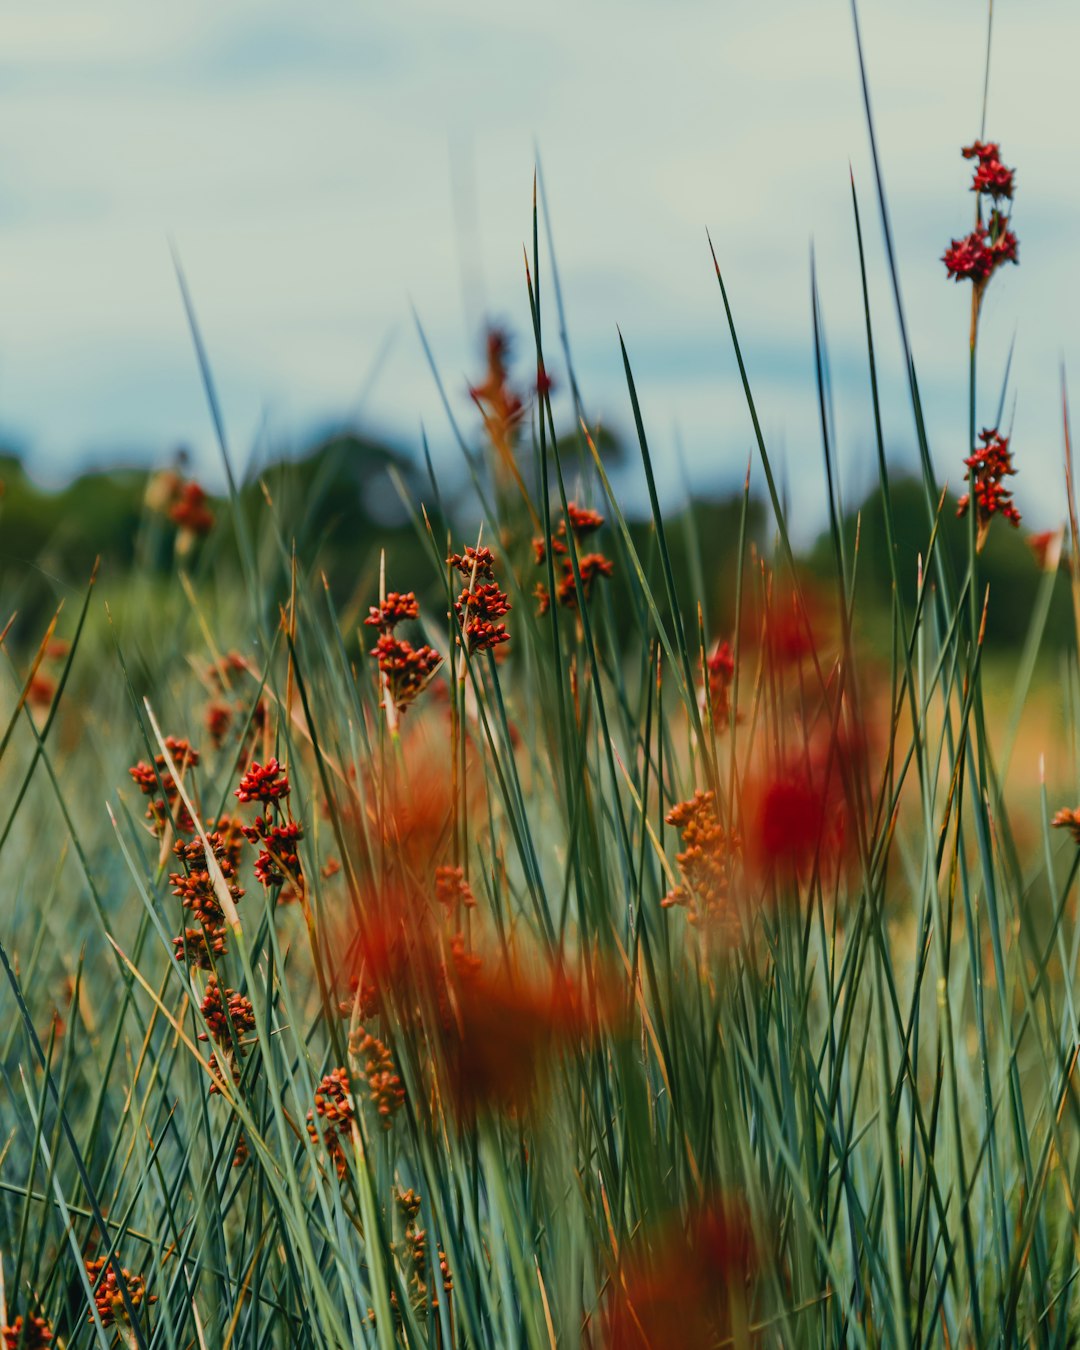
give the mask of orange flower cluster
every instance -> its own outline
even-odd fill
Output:
[[[25,1319],[21,1314],[16,1316],[13,1322],[0,1327],[0,1336],[5,1350],[41,1350],[53,1343],[53,1332],[48,1320],[40,1316],[31,1316]]]
[[[679,829],[684,847],[676,859],[682,878],[682,883],[666,895],[660,903],[664,907],[682,906],[686,908],[688,921],[692,924],[719,922],[733,927],[737,920],[731,897],[731,861],[739,846],[738,837],[723,828],[717,816],[715,793],[698,789],[693,798],[676,805],[665,818],[667,823]]]
[[[128,1317],[114,1263],[110,1263],[106,1257],[99,1257],[85,1262],[87,1275],[94,1289],[94,1302],[103,1325],[108,1326],[119,1320],[127,1323]],[[144,1278],[122,1268],[121,1273],[131,1305],[137,1309],[144,1304],[148,1305],[157,1301],[157,1295],[146,1296]],[[94,1319],[92,1313],[87,1316],[91,1324]]]
[[[208,1066],[213,1076],[208,1090],[210,1095],[222,1095],[222,1090],[218,1085],[217,1079],[231,1079],[234,1086],[239,1086],[241,1079],[241,1069],[234,1057],[226,1055],[224,1065],[218,1060],[216,1052],[210,1054]]]
[[[573,502],[567,502],[567,510],[550,542],[551,555],[557,563],[558,582],[556,589],[556,602],[565,608],[577,608],[579,599],[567,537],[568,526],[573,533],[584,600],[588,601],[593,582],[597,576],[610,577],[613,573],[613,562],[605,555],[598,552],[582,552],[581,541],[602,527],[605,517],[590,508],[579,507]],[[546,586],[539,581],[534,589],[540,615],[545,614],[549,608],[551,598]],[[547,559],[547,546],[543,538],[534,538],[533,542],[534,558],[539,566]]]
[[[205,970],[212,970],[216,958],[226,955],[227,945],[224,928],[214,926],[207,928],[185,928],[180,936],[173,939],[174,955],[178,961],[186,961],[189,967]]]
[[[1053,827],[1067,830],[1076,844],[1080,847],[1080,808],[1061,808],[1055,815],[1052,822]]]
[[[364,1061],[364,1071],[369,1087],[370,1097],[384,1129],[390,1130],[395,1112],[404,1104],[405,1090],[402,1081],[396,1070],[391,1052],[384,1043],[360,1027],[350,1038],[349,1050],[352,1057]]]
[[[511,384],[508,366],[510,355],[510,340],[506,330],[492,325],[486,334],[486,370],[483,380],[469,389],[470,395],[481,412],[488,437],[505,472],[511,469],[517,432],[525,412],[525,399]]]
[[[340,1178],[344,1178],[347,1168],[347,1158],[342,1141],[351,1141],[352,1123],[355,1113],[348,1070],[340,1066],[322,1078],[314,1096],[315,1107],[307,1112],[307,1130],[314,1144],[319,1145],[320,1130],[326,1150]],[[319,1117],[320,1127],[315,1124],[315,1116]]]
[[[473,909],[476,905],[476,898],[464,875],[464,870],[460,867],[446,865],[435,868],[435,898],[446,910],[449,916],[456,913],[459,906]]]
[[[452,554],[446,561],[466,579],[467,584],[453,605],[470,653],[491,649],[510,640],[510,635],[504,623],[498,621],[510,611],[511,605],[507,593],[501,590],[494,580],[494,555],[488,547],[473,548],[467,545],[464,554]]]
[[[408,1273],[408,1284],[415,1306],[420,1307],[427,1304],[430,1278],[428,1255],[428,1244],[426,1231],[418,1226],[421,1204],[421,1200],[414,1190],[408,1189],[398,1193],[398,1204],[405,1223],[404,1239],[402,1245],[402,1259]],[[453,1291],[453,1281],[445,1253],[440,1247],[437,1252],[439,1265],[439,1275],[444,1293],[449,1294]],[[430,1304],[434,1308],[438,1306],[438,1295],[433,1293]]]

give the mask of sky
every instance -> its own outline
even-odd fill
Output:
[[[240,466],[305,446],[320,429],[355,421],[415,454],[424,427],[441,476],[460,473],[459,457],[415,328],[419,317],[464,430],[479,432],[466,387],[479,373],[481,325],[494,318],[519,335],[524,380],[530,327],[522,248],[530,236],[533,171],[540,158],[574,361],[589,417],[634,440],[617,332],[625,337],[665,505],[741,485],[754,443],[707,245],[708,229],[724,272],[763,429],[803,540],[823,525],[825,503],[810,316],[810,257],[813,248],[831,362],[839,463],[846,497],[860,498],[876,473],[849,169],[860,196],[890,459],[913,466],[914,441],[872,175],[848,0],[549,0],[544,6],[477,0],[299,6],[274,0],[162,7],[122,1],[11,3],[0,9],[0,439],[19,447],[39,481],[58,483],[86,465],[162,462],[183,443],[210,487],[222,476],[173,269],[172,246],[182,261],[218,386],[233,455]],[[1080,371],[1078,213],[1072,62],[1080,40],[1080,7],[1063,0],[1002,0],[995,6],[987,133],[1018,172],[1014,218],[1021,264],[994,277],[980,327],[978,422],[993,424],[1007,353],[1015,342],[1008,407],[1024,522],[1045,529],[1063,518],[1061,369]],[[907,316],[939,475],[958,487],[967,438],[968,288],[946,281],[941,252],[971,226],[970,169],[958,152],[979,133],[986,37],[986,0],[861,0],[859,13]],[[549,365],[561,376],[546,241],[541,256]],[[641,474],[630,467],[621,485],[631,504],[644,501]],[[572,418],[564,377],[555,404],[557,422]]]

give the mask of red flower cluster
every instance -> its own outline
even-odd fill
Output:
[[[31,1316],[25,1319],[21,1314],[16,1316],[13,1322],[0,1327],[0,1337],[5,1350],[41,1350],[53,1343],[53,1331],[47,1320],[39,1316]]]
[[[965,159],[978,159],[978,164],[972,186],[973,191],[991,196],[996,199],[1013,197],[1014,170],[1005,167],[1000,161],[1000,147],[998,143],[985,143],[977,140],[971,146],[962,148],[962,154]]]
[[[216,974],[211,974],[208,979],[200,1009],[210,1033],[199,1033],[199,1039],[205,1041],[211,1037],[231,1054],[232,1034],[239,1043],[241,1037],[255,1030],[255,1017],[253,1007],[248,998],[231,989],[222,990]]]
[[[261,842],[263,846],[256,860],[254,871],[257,879],[266,887],[283,884],[289,877],[297,877],[300,872],[300,861],[296,849],[297,844],[304,836],[303,826],[294,821],[269,826],[260,816],[254,826],[245,828],[245,836],[254,843]]]
[[[210,1056],[209,1067],[215,1076],[223,1079],[229,1077],[235,1085],[239,1085],[241,1074],[240,1058],[247,1053],[250,1046],[241,1039],[255,1030],[255,1016],[253,1006],[248,998],[229,988],[222,989],[215,973],[208,977],[200,1009],[207,1024],[209,1033],[199,1033],[199,1040],[213,1039],[224,1060],[224,1065],[218,1058],[218,1051]],[[209,1090],[211,1095],[221,1094],[221,1089],[213,1078]]]
[[[254,867],[256,877],[266,887],[281,885],[287,880],[302,884],[301,865],[296,846],[304,836],[303,827],[295,821],[276,819],[276,813],[291,791],[288,774],[274,757],[261,766],[255,761],[243,776],[235,794],[241,802],[261,802],[265,812],[257,817],[253,825],[241,827],[243,835],[260,849]]]
[[[178,840],[173,845],[173,853],[185,866],[185,873],[170,873],[169,880],[173,887],[172,893],[182,899],[183,908],[190,910],[203,925],[209,928],[221,928],[224,918],[207,863],[202,839],[197,838],[190,841]],[[225,879],[233,901],[238,902],[245,892],[235,880],[240,854],[220,831],[212,830],[207,835],[211,850]]]
[[[128,1322],[127,1314],[114,1264],[103,1256],[85,1262],[87,1275],[94,1289],[94,1301],[103,1326],[111,1325],[118,1319]],[[144,1278],[122,1268],[121,1272],[130,1302],[137,1310],[143,1303],[151,1304],[157,1301],[157,1295],[146,1296]],[[93,1314],[88,1314],[88,1321],[93,1323]]]
[[[365,625],[376,627],[381,631],[392,630],[397,623],[407,620],[416,620],[419,615],[418,603],[414,592],[404,593],[390,592],[381,606],[370,606],[368,615],[364,621]]]
[[[394,630],[399,621],[417,619],[419,612],[415,594],[390,592],[380,607],[371,606],[365,624],[379,630],[379,636],[371,654],[377,662],[388,698],[398,712],[404,711],[425,687],[440,666],[442,658],[430,645],[425,644],[417,648],[395,635]]]
[[[174,953],[176,959],[186,961],[189,967],[205,970],[212,970],[216,958],[223,956],[227,950],[226,936],[224,928],[211,924],[201,928],[185,928],[181,935],[173,939]]]
[[[454,609],[464,634],[468,650],[474,652],[492,649],[511,639],[504,623],[498,621],[508,613],[511,607],[508,595],[494,582],[494,556],[490,548],[466,546],[464,554],[452,554],[446,561],[466,579],[467,584],[454,603]]]
[[[979,160],[971,187],[980,197],[986,196],[992,201],[987,224],[982,223],[981,214],[974,230],[962,239],[952,240],[942,259],[949,275],[955,280],[971,280],[980,293],[996,269],[1004,262],[1018,262],[1018,240],[1010,227],[1010,218],[1002,214],[999,201],[1013,197],[1014,171],[1000,163],[998,144],[977,142],[962,151],[964,158]]]
[[[315,1108],[307,1113],[307,1130],[313,1142],[318,1145],[320,1127],[315,1126],[315,1115],[319,1117],[323,1142],[339,1176],[344,1179],[347,1167],[347,1160],[343,1142],[351,1139],[352,1122],[355,1115],[355,1106],[351,1095],[349,1073],[344,1067],[338,1067],[322,1078],[314,1096]]]
[[[190,834],[195,832],[194,822],[180,797],[178,788],[168,769],[165,755],[157,755],[153,766],[141,760],[129,769],[130,776],[144,795],[152,799],[145,815],[152,823],[153,832],[160,838],[164,835],[171,817],[179,832]],[[199,752],[193,748],[187,740],[170,736],[165,738],[165,744],[175,765],[182,777],[199,763]],[[160,785],[164,792],[164,797],[156,797]]]
[[[578,598],[573,566],[567,541],[567,526],[574,534],[578,565],[585,601],[589,598],[593,581],[598,576],[610,577],[614,570],[612,561],[604,554],[597,552],[582,553],[581,540],[603,527],[604,517],[593,509],[578,507],[574,502],[568,502],[566,512],[550,542],[552,556],[557,562],[557,571],[560,575],[556,590],[556,600],[560,605],[570,608],[577,608]],[[538,582],[534,590],[540,615],[546,613],[550,605],[550,596],[546,586]],[[547,548],[543,538],[534,538],[533,545],[535,560],[538,565],[546,562]]]
[[[962,518],[968,511],[972,495],[974,499],[978,529],[978,546],[981,550],[991,519],[999,514],[1015,527],[1020,525],[1021,515],[1013,503],[1011,490],[1004,486],[1003,481],[1006,477],[1015,475],[1009,448],[1009,438],[1001,436],[996,428],[980,432],[981,447],[964,461],[968,471],[964,478],[972,485],[971,494],[965,494],[959,499],[957,515]]]

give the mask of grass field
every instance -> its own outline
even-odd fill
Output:
[[[683,537],[694,585],[674,568],[628,351],[626,389],[653,512],[644,547],[619,510],[561,334],[561,302],[534,213],[527,280],[535,353],[525,377],[494,329],[473,395],[482,434],[459,433],[483,526],[449,520],[436,479],[406,502],[433,587],[420,598],[395,586],[395,557],[345,590],[294,549],[306,503],[267,488],[259,510],[212,512],[197,486],[160,474],[149,485],[145,528],[171,532],[172,574],[92,579],[27,646],[10,641],[0,745],[0,1067],[0,1323],[7,1347],[602,1347],[1075,1345],[1080,1334],[1080,1096],[1077,1091],[1078,641],[1046,633],[1052,593],[1063,570],[1080,615],[1080,566],[1066,417],[1061,534],[1033,539],[1044,567],[1022,647],[984,659],[983,543],[1019,525],[1000,389],[976,390],[982,295],[1014,257],[1013,178],[996,143],[965,148],[978,216],[942,261],[971,297],[967,548],[942,546],[943,490],[927,438],[894,275],[925,508],[924,539],[911,556],[894,542],[873,339],[894,316],[864,314],[892,590],[889,614],[863,614],[858,540],[841,527],[823,345],[816,346],[832,560],[828,585],[796,564],[718,259],[716,305],[736,351],[771,519],[766,550],[748,536],[749,477],[724,626],[705,603],[715,541]],[[548,365],[571,392],[581,430],[556,438]],[[202,566],[211,538],[232,531],[236,566]]]

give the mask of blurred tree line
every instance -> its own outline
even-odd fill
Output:
[[[391,447],[350,429],[322,440],[301,457],[275,462],[241,489],[239,505],[250,535],[286,569],[292,547],[310,574],[324,573],[339,604],[376,596],[380,551],[391,559],[388,586],[440,599],[428,551],[421,546],[400,492],[416,507],[423,501],[439,538],[455,520],[455,534],[475,528],[477,495],[469,484],[445,500],[438,498],[423,466]],[[134,569],[167,575],[180,559],[193,576],[240,574],[237,532],[228,526],[228,503],[208,497],[206,505],[218,522],[205,538],[187,538],[153,498],[163,475],[135,469],[85,472],[59,491],[37,487],[15,454],[0,455],[0,624],[18,609],[17,634],[35,642],[62,593],[82,590],[98,557],[109,585],[116,589]],[[678,594],[688,596],[683,618],[689,635],[697,631],[696,606],[689,598],[703,595],[707,640],[731,633],[743,497],[738,495],[699,499],[664,522]],[[980,583],[991,588],[987,643],[1002,649],[1021,643],[1042,573],[1025,534],[996,521],[980,559]],[[842,522],[850,551],[859,525],[858,608],[864,639],[886,648],[890,639],[891,579],[880,489]],[[928,530],[922,488],[913,480],[897,479],[891,487],[901,586],[909,608],[915,601],[918,554],[925,552]],[[1065,569],[1057,577],[1047,635],[1051,647],[1071,640],[1071,606]],[[961,572],[967,549],[967,522],[956,518],[955,501],[947,500],[942,514],[941,541]],[[764,503],[751,498],[746,514],[746,539],[760,554],[773,555],[775,542]],[[660,596],[664,590],[652,521],[631,521],[635,544]],[[833,546],[826,532],[799,559],[806,575],[826,583],[833,577]],[[617,473],[621,450],[608,434],[600,449]],[[617,611],[621,593],[616,576],[611,594]],[[522,514],[522,535],[531,533],[530,521]]]

